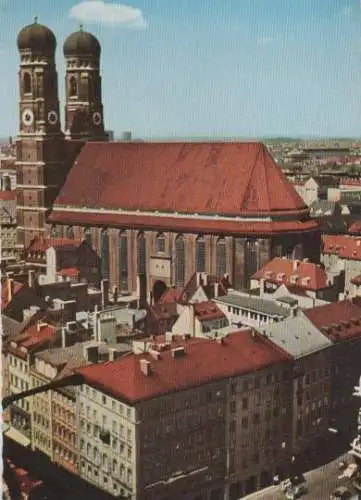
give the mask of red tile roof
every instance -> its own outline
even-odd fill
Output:
[[[157,321],[162,320],[174,318],[178,317],[177,307],[177,303],[174,301],[172,302],[160,303],[150,306],[149,311],[152,318]]]
[[[23,333],[13,339],[13,340],[19,347],[23,347],[29,350],[33,350],[54,339],[55,341],[56,335],[59,330],[57,327],[44,323],[41,325],[39,323],[31,326]]]
[[[291,361],[291,356],[261,335],[255,332],[253,337],[250,331],[243,331],[228,335],[223,344],[213,340],[199,339],[192,339],[184,342],[185,354],[174,359],[170,350],[162,351],[158,360],[154,359],[151,354],[130,355],[113,362],[91,365],[75,371],[84,375],[86,383],[112,395],[133,403],[146,399],[150,399],[168,393],[187,389],[231,376],[244,374],[259,370],[271,365]],[[147,376],[142,373],[139,362],[143,359],[149,361],[151,365],[151,374]]]
[[[64,268],[56,273],[64,277],[76,277],[79,275],[80,271],[76,268]]]
[[[1,280],[1,310],[3,311],[9,304],[10,303],[9,298],[9,287],[11,284],[11,280],[7,278],[5,278]],[[12,298],[20,292],[25,286],[25,284],[20,282],[14,281],[12,281]]]
[[[353,234],[360,234],[361,232],[361,221],[354,221],[350,226],[348,230],[348,233]]]
[[[266,235],[282,233],[298,233],[319,230],[320,226],[316,220],[274,221],[247,221],[212,219],[203,219],[180,217],[166,217],[154,215],[135,215],[107,213],[93,213],[70,211],[63,211],[55,209],[48,218],[48,222],[55,223],[80,225],[85,224],[99,226],[113,226],[122,228],[127,227],[137,229],[147,229],[151,230],[166,229],[181,232],[212,233],[218,234],[223,233],[231,235],[249,234]]]
[[[0,191],[0,201],[11,201],[16,200],[16,191]]]
[[[27,252],[44,252],[51,247],[58,248],[66,247],[75,248],[79,247],[82,243],[82,240],[71,239],[67,238],[44,238],[36,237],[30,244],[27,249]]]
[[[347,235],[326,235],[323,240],[323,247],[322,252],[325,254],[331,254],[338,255],[340,258],[348,260],[361,260],[361,238],[351,236]]]
[[[181,300],[182,294],[182,288],[168,288],[163,294],[160,298],[158,304],[162,304],[164,305],[169,303],[178,302]]]
[[[305,204],[278,167],[265,147],[259,143],[180,143],[96,143],[92,142],[84,146],[68,175],[65,183],[55,203],[58,207],[65,206],[112,209],[154,210],[206,214],[227,214],[232,215],[269,213],[305,210]]]
[[[356,298],[352,300],[346,300],[332,303],[310,309],[305,310],[304,313],[315,326],[325,335],[335,342],[355,338],[361,337],[361,298]]]
[[[361,179],[359,178],[349,178],[345,177],[347,178],[341,178],[340,181],[340,186],[344,185],[349,186],[349,185],[356,186],[360,186],[361,188]]]
[[[205,302],[193,303],[194,311],[195,315],[199,321],[203,322],[204,321],[208,321],[225,318],[225,314],[221,311],[215,303],[211,301],[207,301]]]
[[[325,270],[318,265],[310,262],[287,259],[276,257],[270,261],[262,268],[253,275],[252,279],[257,280],[264,279],[268,282],[279,284],[283,284],[314,291],[324,289],[328,287],[327,276]]]
[[[360,286],[361,284],[361,274],[356,276],[350,280],[352,284],[354,284],[358,286]]]

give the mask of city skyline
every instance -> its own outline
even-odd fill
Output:
[[[65,74],[61,47],[67,35],[84,23],[84,29],[96,35],[102,46],[103,97],[106,128],[115,130],[116,135],[127,129],[140,138],[205,137],[223,138],[275,136],[356,137],[360,135],[361,94],[358,84],[360,68],[360,6],[357,0],[342,1],[332,0],[291,2],[275,0],[270,7],[266,0],[230,0],[226,6],[203,0],[196,3],[186,0],[174,4],[163,0],[141,0],[124,5],[113,2],[66,0],[60,3],[31,0],[14,4],[7,0],[0,3],[3,31],[0,46],[2,59],[7,71],[0,84],[2,95],[7,96],[0,119],[0,136],[17,134],[18,64],[16,34],[38,14],[39,21],[53,30],[57,38],[57,65],[62,106]]]

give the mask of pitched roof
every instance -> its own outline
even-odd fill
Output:
[[[264,279],[268,282],[297,286],[308,290],[321,290],[328,287],[327,275],[324,269],[318,265],[307,261],[294,260],[277,257],[275,257],[252,276],[252,280],[257,280]]]
[[[225,315],[213,301],[206,301],[204,302],[198,302],[193,304],[195,316],[200,322],[213,320],[225,318]]]
[[[259,370],[271,365],[289,361],[292,359],[284,350],[279,348],[256,332],[252,335],[248,330],[227,335],[222,344],[214,340],[200,339],[192,339],[183,343],[185,351],[184,355],[173,358],[171,349],[160,351],[160,359],[154,359],[151,354],[130,355],[113,362],[91,365],[75,371],[84,375],[86,383],[121,399],[134,403],[143,400],[205,384],[231,376],[244,374]],[[147,376],[142,373],[139,361],[143,359],[151,363],[151,374]],[[181,343],[178,337],[177,346]]]
[[[298,317],[290,317],[283,321],[278,323],[273,323],[269,324],[262,329],[267,338],[286,351],[296,359],[312,354],[330,346],[331,342],[328,338],[324,336],[314,324],[306,316],[301,313]]]
[[[354,277],[350,280],[352,284],[354,284],[358,286],[360,286],[361,284],[361,274],[358,275]]]
[[[289,314],[289,310],[285,307],[277,303],[273,300],[269,300],[258,297],[248,295],[228,294],[227,295],[214,299],[216,303],[218,302],[235,307],[241,308],[267,315],[274,316],[278,316],[287,317]]]
[[[70,248],[68,249],[78,248],[84,241],[80,240],[65,238],[47,238],[35,237],[27,248],[27,252],[31,253],[32,252],[44,252],[48,249],[52,247],[57,248]]]
[[[64,185],[54,204],[59,207],[65,206],[112,209],[210,214],[223,214],[234,215],[303,211],[307,207],[277,166],[265,147],[259,143],[198,143],[192,142],[154,143],[98,143],[92,142],[84,146],[68,175]]]
[[[11,340],[19,346],[23,347],[30,351],[39,348],[44,345],[56,339],[57,333],[59,332],[59,328],[48,324],[39,322],[39,323],[32,325],[22,333],[18,336]]]
[[[350,226],[348,230],[348,231],[351,235],[352,233],[357,234],[361,233],[361,220],[360,220],[353,222]]]
[[[329,338],[335,342],[354,338],[361,337],[361,298],[357,297],[352,300],[346,300],[338,302],[334,302],[321,306],[306,310],[305,314],[313,324]]]
[[[158,302],[158,304],[166,305],[165,304],[181,301],[180,300],[182,296],[182,288],[168,288],[163,294],[160,298]]]
[[[56,273],[64,277],[76,277],[79,275],[80,271],[76,268],[65,268],[60,270]]]
[[[326,254],[331,254],[338,255],[340,258],[350,260],[361,260],[361,240],[359,237],[355,237],[348,235],[326,235],[323,240],[323,247],[322,252]]]

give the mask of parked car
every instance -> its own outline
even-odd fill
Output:
[[[335,489],[333,493],[331,494],[330,499],[331,500],[345,500],[350,499],[351,495],[351,493],[348,489],[348,488],[342,486]]]

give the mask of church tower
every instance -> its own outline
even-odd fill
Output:
[[[17,241],[19,249],[27,246],[36,235],[44,235],[46,218],[48,212],[56,195],[64,176],[63,153],[63,138],[59,118],[59,107],[57,73],[55,62],[56,39],[52,31],[39,23],[35,17],[34,23],[23,28],[18,35],[17,44],[20,57],[19,80],[19,133],[17,139],[16,161],[17,177],[17,222],[18,228]]]
[[[103,110],[101,87],[100,64],[100,59],[101,49],[99,41],[91,34],[82,30],[82,26],[79,31],[71,34],[66,40],[64,44],[63,50],[66,62],[65,93],[66,102],[65,105],[65,134],[67,139],[77,139],[89,141],[100,141],[107,140],[107,136],[104,129]]]

